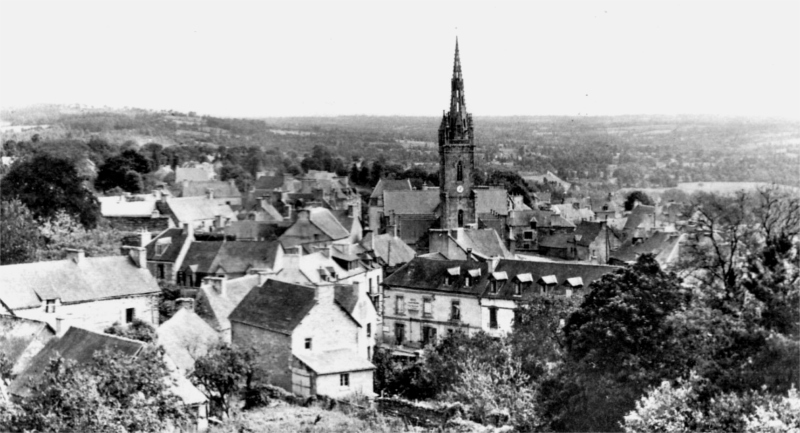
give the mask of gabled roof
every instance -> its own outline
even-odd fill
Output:
[[[492,213],[493,211],[500,215],[508,215],[508,195],[505,189],[492,188],[490,189],[474,189],[475,197],[475,211],[479,214],[485,214]]]
[[[44,322],[8,315],[0,314],[0,354],[5,355],[12,365],[12,374],[18,374],[27,366],[29,361],[43,346],[48,340],[55,337],[55,332],[51,326]]]
[[[148,261],[155,261],[172,262],[176,261],[178,256],[187,237],[180,228],[173,228],[163,231],[146,246]],[[156,255],[156,245],[160,243],[166,243],[167,239],[169,239],[168,246],[161,255]]]
[[[574,233],[554,233],[556,234],[548,235],[544,236],[539,239],[538,244],[541,247],[555,249],[565,249],[570,248],[572,244],[574,244]]]
[[[172,317],[157,328],[158,344],[162,346],[169,357],[185,374],[194,370],[195,359],[206,354],[210,346],[220,339],[215,330],[199,316],[194,312],[182,307]]]
[[[496,231],[491,229],[481,229],[477,230],[464,230],[458,235],[457,244],[465,251],[471,248],[473,253],[485,257],[510,257],[514,256],[508,250]]]
[[[225,202],[226,198],[219,198],[209,199],[205,197],[182,197],[180,198],[167,198],[167,205],[174,216],[180,223],[201,221],[206,220],[211,220],[220,215],[227,219],[236,220],[236,214]]]
[[[225,296],[218,294],[211,286],[201,286],[197,301],[198,305],[206,301],[210,310],[209,315],[203,314],[204,318],[208,321],[210,325],[219,331],[225,331],[231,328],[229,318],[230,314],[253,288],[258,286],[259,280],[259,275],[247,275],[242,277],[228,280],[225,281]]]
[[[181,196],[186,197],[205,196],[210,190],[215,198],[239,198],[242,196],[240,192],[232,181],[207,181],[189,181],[182,184]]]
[[[338,284],[334,286],[335,294],[335,301],[346,311],[352,316],[358,303],[359,297],[358,290],[363,290],[363,288],[358,289],[352,285],[340,285]]]
[[[655,207],[646,205],[640,205],[635,207],[628,216],[623,230],[626,232],[631,232],[643,225],[652,227],[654,225]]]
[[[262,286],[253,288],[244,298],[229,316],[229,321],[238,322],[272,331],[289,335],[300,323],[316,304],[316,288],[283,282],[271,279]]]
[[[370,195],[370,198],[379,198],[386,191],[411,191],[412,187],[409,179],[380,179]]]
[[[384,214],[388,215],[392,214],[399,215],[433,215],[440,202],[440,191],[437,189],[432,190],[392,191],[384,191]]]
[[[558,205],[552,205],[551,208],[558,211],[560,215],[564,217],[567,220],[574,223],[579,222],[583,220],[591,220],[595,217],[594,213],[591,209],[583,208],[575,209],[572,204],[560,204]]]
[[[346,231],[351,232],[354,230],[356,222],[358,222],[358,216],[350,216],[349,210],[345,209],[341,210],[330,210],[331,213]]]
[[[479,281],[484,282],[488,277],[488,265],[484,262],[461,260],[435,260],[417,257],[399,269],[384,280],[384,284],[388,286],[401,287],[422,290],[432,290],[476,295],[481,293],[480,283],[472,282],[468,288],[464,284],[469,270],[480,269],[482,275]],[[453,284],[446,284],[449,274],[448,269],[459,268],[459,273]]]
[[[70,259],[64,260],[0,266],[0,303],[13,310],[39,307],[45,300],[60,298],[63,304],[86,302],[104,299],[161,293],[157,282],[147,269],[138,268],[128,256],[113,256],[109,257],[85,257],[79,265]]]
[[[181,270],[190,268],[195,272],[206,273],[210,273],[213,264],[223,245],[223,241],[214,241],[210,242],[198,241],[191,242],[191,244],[183,260]]]
[[[574,238],[580,237],[576,244],[582,246],[588,246],[599,236],[603,229],[604,224],[601,222],[582,221],[577,225],[576,230],[572,233]],[[575,243],[574,239],[571,243]]]
[[[281,235],[279,239],[284,248],[289,248],[306,243],[315,242],[333,241],[346,238],[350,236],[350,232],[344,228],[328,209],[318,207],[302,211],[309,213],[308,219],[300,218],[288,229]]]
[[[328,209],[318,207],[310,209],[309,220],[332,239],[336,240],[344,238],[349,236],[349,232],[336,218]]]
[[[374,245],[374,253],[384,261],[389,266],[395,266],[408,262],[414,258],[416,254],[415,250],[409,246],[399,237],[395,237],[391,234],[375,235],[374,232],[370,232],[361,240],[361,245],[369,251]]]
[[[334,374],[359,371],[372,370],[376,368],[372,363],[357,354],[353,351],[348,349],[337,350],[324,352],[302,351],[293,354],[294,356],[319,375]]]
[[[665,263],[669,258],[669,256],[679,244],[681,236],[679,233],[672,233],[657,231],[651,236],[638,243],[634,243],[632,238],[627,240],[615,251],[611,255],[612,258],[622,262],[635,262],[640,254],[654,254],[658,263]]]
[[[106,350],[118,351],[127,356],[136,356],[144,346],[143,342],[106,334],[97,333],[76,327],[70,327],[62,337],[50,340],[47,344],[31,361],[29,365],[12,383],[9,390],[13,395],[26,396],[29,391],[29,381],[39,379],[49,364],[51,358],[58,356],[68,360],[74,360],[79,366],[91,363],[96,352]]]

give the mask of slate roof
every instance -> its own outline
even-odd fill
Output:
[[[490,213],[493,211],[500,215],[508,215],[508,195],[505,189],[491,188],[493,189],[474,189],[475,197],[475,209],[478,214],[485,214]]]
[[[293,355],[319,375],[335,374],[349,372],[372,370],[376,368],[372,363],[362,357],[357,355],[354,351],[347,349],[342,349],[333,351],[319,352],[308,351],[295,353]]]
[[[337,285],[334,286],[335,294],[335,301],[352,316],[358,303],[359,297],[357,290],[363,290],[363,288],[356,289],[353,285]]]
[[[550,220],[552,212],[548,211],[534,210],[514,210],[509,212],[507,222],[508,225],[514,227],[530,227],[530,220],[534,217],[537,221],[537,227],[550,227]]]
[[[13,310],[39,307],[45,300],[60,298],[63,304],[78,303],[120,297],[161,293],[157,282],[147,269],[138,268],[128,256],[112,256],[110,257],[85,257],[80,265],[69,259],[64,260],[0,266],[0,303]]]
[[[580,236],[580,240],[576,243],[581,246],[588,246],[601,234],[603,227],[603,223],[599,222],[583,221],[577,225],[576,229],[573,233],[573,239],[575,235]]]
[[[280,244],[276,241],[194,241],[190,246],[183,261],[182,268],[191,267],[197,273],[216,273],[221,270],[228,274],[242,274],[253,268],[257,269],[274,268],[275,262]]]
[[[603,275],[615,272],[622,268],[614,266],[581,264],[573,262],[541,262],[518,260],[500,260],[495,270],[497,272],[505,272],[508,278],[505,282],[498,282],[498,292],[493,295],[489,282],[482,282],[481,292],[484,297],[491,298],[519,299],[523,301],[530,300],[540,292],[536,284],[523,285],[522,296],[514,296],[514,283],[519,274],[529,274],[534,282],[539,281],[542,277],[555,276],[557,285],[561,285],[571,278],[581,278],[585,288],[589,286],[593,281],[600,279]]]
[[[262,221],[251,221],[234,221],[229,225],[224,228],[224,234],[236,237],[236,239],[258,239],[273,240],[278,238],[288,227],[289,222],[283,221],[279,223]]]
[[[223,245],[223,241],[207,242],[201,242],[195,241],[191,243],[182,263],[182,269],[190,267],[196,273],[210,273],[215,260]]]
[[[379,181],[371,193],[370,198],[378,198],[386,191],[411,191],[412,187],[409,179],[380,179]]]
[[[182,184],[181,196],[184,197],[205,196],[209,190],[213,193],[214,198],[240,198],[242,195],[235,185],[232,181],[207,181],[189,181]]]
[[[416,254],[415,250],[409,246],[399,237],[395,237],[391,234],[375,235],[374,232],[370,232],[362,239],[361,244],[365,249],[373,251],[380,258],[389,266],[394,266],[408,262],[414,258]]]
[[[316,288],[283,282],[271,278],[262,286],[253,288],[244,298],[228,317],[231,322],[237,322],[289,335],[316,304],[315,294]]]
[[[307,210],[310,213],[308,219],[300,218],[288,229],[278,238],[285,249],[306,243],[314,242],[332,241],[346,238],[350,236],[350,232],[344,228],[328,209],[318,207]]]
[[[387,286],[409,288],[413,289],[478,295],[482,292],[484,284],[488,277],[488,265],[484,262],[461,260],[435,260],[417,257],[396,271],[384,280],[383,284]],[[482,275],[478,283],[473,282],[468,288],[464,284],[469,270],[480,269]],[[452,285],[445,284],[449,268],[459,267],[460,273]]]
[[[384,191],[384,214],[389,215],[393,213],[396,215],[429,215],[434,214],[440,202],[440,191],[436,189],[429,190],[395,191]]]
[[[582,220],[591,220],[595,217],[594,213],[591,209],[583,208],[575,209],[572,204],[560,204],[558,205],[552,205],[552,209],[557,209],[561,216],[563,216],[565,219],[574,223],[580,222]]]
[[[473,253],[486,257],[511,257],[512,255],[508,250],[496,231],[492,229],[486,229],[482,230],[464,230],[458,235],[457,244],[465,251],[471,247]]]
[[[71,326],[62,337],[53,339],[33,358],[28,366],[12,383],[8,390],[14,395],[25,396],[30,392],[28,387],[29,379],[38,380],[49,364],[50,359],[60,355],[63,359],[74,360],[79,365],[92,363],[95,352],[106,350],[118,351],[127,356],[136,356],[144,346],[143,342],[106,334],[102,334]]]
[[[47,341],[55,336],[55,331],[51,326],[44,322],[8,315],[0,314],[0,351],[10,362],[12,366],[12,374],[18,374],[27,366],[29,361],[42,347]]]
[[[207,181],[210,179],[210,175],[208,171],[202,168],[176,167],[175,173],[176,175],[176,182],[182,182],[183,180],[196,181]]]
[[[628,232],[632,232],[637,228],[644,224],[646,226],[653,226],[653,221],[655,213],[655,206],[639,205],[633,209],[627,218],[623,231]]]
[[[640,254],[654,254],[658,263],[663,263],[670,257],[668,257],[678,244],[680,240],[680,234],[657,231],[653,235],[639,243],[634,244],[632,239],[626,240],[616,251],[611,254],[611,258],[615,259],[622,262],[635,262]]]
[[[259,178],[255,181],[254,187],[257,189],[266,190],[271,190],[282,187],[284,179],[282,175],[276,176],[263,176]]]
[[[358,220],[356,216],[350,216],[348,209],[344,209],[340,210],[330,210],[331,213],[345,230],[347,230],[349,233],[353,231],[355,224]]]
[[[219,198],[209,199],[205,197],[181,197],[179,198],[167,198],[167,205],[170,211],[180,223],[201,221],[206,220],[212,220],[221,214],[225,219],[236,220],[236,214],[229,205],[225,204],[225,198]]]
[[[197,301],[198,305],[207,301],[211,316],[204,317],[209,323],[213,327],[219,331],[225,331],[230,329],[230,325],[229,316],[244,298],[254,287],[258,286],[259,280],[259,275],[248,275],[241,277],[228,280],[225,281],[226,289],[225,297],[219,294],[212,288],[208,286],[201,286]]]
[[[175,262],[187,237],[180,228],[172,228],[164,231],[154,238],[146,247],[148,261],[154,261]],[[164,240],[168,238],[170,239],[170,243],[163,254],[156,256],[156,241],[160,239]]]
[[[538,244],[541,247],[556,249],[566,249],[570,247],[572,242],[574,239],[574,233],[556,233],[549,235],[543,236],[539,239]]]
[[[182,307],[172,317],[157,328],[158,344],[162,346],[169,357],[185,374],[194,370],[195,359],[206,354],[210,346],[214,344],[219,338],[215,330],[199,316],[194,312]]]

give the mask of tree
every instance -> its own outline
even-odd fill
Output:
[[[95,187],[99,190],[103,191],[111,189],[115,187],[119,187],[129,192],[136,193],[141,192],[141,174],[150,172],[150,165],[147,159],[135,150],[131,149],[127,149],[118,155],[107,159],[104,164],[100,167],[97,178],[95,182]]]
[[[243,389],[251,389],[259,372],[257,365],[258,353],[254,348],[243,349],[226,343],[220,342],[211,347],[205,355],[197,359],[195,363],[195,368],[191,378],[192,382],[199,385],[210,401],[226,415],[230,415],[230,397]]]
[[[100,216],[100,208],[99,203],[92,193],[84,187],[81,179],[74,165],[65,159],[58,158],[45,154],[39,154],[30,159],[18,162],[13,167],[0,183],[0,187],[5,197],[12,198],[16,197],[30,210],[35,218],[46,220],[55,216],[60,210],[79,220],[84,227],[91,228],[95,226]]]
[[[161,431],[170,426],[179,425],[188,420],[182,401],[171,392],[168,366],[163,362],[163,349],[147,347],[134,357],[107,350],[95,353],[93,361],[86,365],[76,365],[75,361],[56,358],[51,360],[42,377],[33,383],[30,395],[22,400],[11,424],[18,430],[47,432],[80,431]]]
[[[24,263],[35,261],[37,248],[40,242],[39,231],[31,213],[24,204],[17,199],[0,202],[0,264],[5,265],[9,264]]]
[[[642,205],[646,205],[650,206],[654,205],[653,200],[644,192],[639,190],[635,190],[628,194],[624,203],[624,208],[626,211],[630,211],[634,208],[637,201]]]
[[[65,212],[58,212],[52,219],[44,221],[39,228],[42,242],[37,253],[37,260],[59,260],[65,258],[67,248],[84,250],[87,256],[92,257],[110,256],[119,255],[123,233],[109,226],[104,220],[93,229],[88,230],[75,221],[72,217]]]

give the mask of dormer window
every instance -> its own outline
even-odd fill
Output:
[[[502,282],[508,279],[506,272],[493,272],[491,275],[490,284],[492,294],[496,294]]]
[[[471,283],[471,278],[469,275],[465,277],[465,281],[464,286],[466,287],[470,287]]]
[[[48,313],[55,313],[56,309],[56,300],[54,299],[49,299],[47,300],[46,301],[45,308],[45,312]]]
[[[164,254],[171,244],[171,238],[161,238],[163,239],[158,239],[156,242],[155,249],[155,253],[158,257]]]
[[[515,284],[514,296],[521,296],[522,292],[522,284],[520,281],[516,281]]]
[[[460,275],[460,267],[452,267],[454,268],[450,268],[447,270],[446,283],[448,285],[454,285],[457,279]]]

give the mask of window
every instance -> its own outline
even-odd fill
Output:
[[[448,275],[447,277],[446,275],[445,284],[448,285],[453,285],[455,281],[455,277]]]
[[[165,269],[164,264],[158,264],[157,267],[157,278],[160,279],[164,279],[165,277]]]
[[[396,305],[395,313],[398,314],[405,314],[404,297],[402,296],[397,296],[396,299]]]
[[[176,281],[177,285],[185,286],[186,284],[186,273],[183,271],[178,271],[176,275]]]
[[[497,317],[497,307],[489,307],[489,327],[492,329],[496,329],[498,328]]]
[[[160,256],[164,254],[169,246],[171,244],[167,243],[157,243],[156,246],[156,255]]]
[[[533,240],[533,231],[525,231],[523,234],[523,239],[526,240]]]
[[[465,287],[470,287],[471,279],[469,275],[468,274],[465,278]]]
[[[312,338],[306,338],[305,341],[305,349],[310,350],[312,350]]]
[[[451,320],[457,321],[461,319],[460,314],[460,301],[458,300],[455,300],[451,301]]]
[[[371,323],[368,323],[366,329],[366,333],[367,337],[371,337],[372,333],[371,328]]]
[[[457,164],[456,169],[457,167],[457,181],[463,181],[463,166],[461,161],[460,160]]]
[[[515,284],[515,290],[514,295],[517,296],[521,296],[522,292],[522,284],[520,281],[516,281]]]
[[[429,326],[425,326],[423,329],[423,346],[432,345],[436,343],[437,336],[437,332],[436,328]]]
[[[46,302],[45,312],[48,313],[55,313],[56,309],[56,303],[55,299],[47,299]]]
[[[457,220],[458,218],[458,227],[463,227],[464,223],[464,215],[463,210],[459,210],[458,213]]]
[[[372,353],[371,351],[372,349],[369,345],[367,348],[367,359],[370,360],[372,359]]]
[[[127,308],[125,314],[125,319],[126,323],[132,323],[135,318],[135,309],[133,308]]]
[[[342,373],[344,374],[340,374],[340,386],[343,387],[349,387],[349,373]]]
[[[398,345],[402,345],[404,341],[405,337],[405,325],[400,323],[395,323],[395,334],[396,344]]]
[[[425,297],[427,298],[423,298],[423,317],[432,317],[432,300],[433,299]]]
[[[490,284],[491,284],[491,292],[494,294],[496,294],[498,289],[498,281],[493,279]]]
[[[369,293],[372,293],[373,289],[373,281],[371,277],[370,279],[369,277],[368,282]]]

